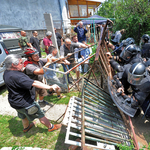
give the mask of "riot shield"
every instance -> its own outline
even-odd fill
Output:
[[[110,95],[112,99],[118,108],[122,111],[127,115],[131,117],[135,117],[134,116],[136,113],[138,108],[132,108],[130,104],[126,102],[125,101],[123,97],[121,96],[123,95],[118,95],[117,93],[117,89],[113,82],[112,83],[112,79],[111,81],[109,77],[108,78],[108,87]]]

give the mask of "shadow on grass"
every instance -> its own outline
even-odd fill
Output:
[[[42,128],[38,126],[39,127],[34,127],[30,129],[27,133],[23,133],[23,128],[22,121],[17,117],[13,117],[15,118],[10,118],[12,119],[8,120],[9,126],[7,127],[11,130],[9,131],[14,135],[12,136],[19,137],[26,136],[26,138],[30,138],[32,136],[37,134],[35,133],[47,133],[47,129],[46,128]]]
[[[65,142],[66,130],[66,126],[62,126],[61,129],[61,130],[58,137],[57,142],[55,145],[54,150],[69,150],[69,147],[70,145],[63,143]]]

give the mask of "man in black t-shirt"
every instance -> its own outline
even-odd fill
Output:
[[[58,48],[60,51],[60,46],[63,45],[63,40],[61,35],[57,32],[56,33],[56,28],[54,28],[57,41]]]
[[[30,43],[31,43],[33,47],[37,49],[39,53],[39,57],[41,57],[41,50],[39,45],[40,45],[39,39],[37,38],[38,34],[38,32],[36,31],[32,31],[33,36],[30,38]]]
[[[45,116],[43,111],[40,108],[39,104],[36,102],[35,101],[35,87],[51,90],[52,89],[57,90],[55,89],[60,88],[57,85],[49,86],[42,83],[36,80],[31,79],[26,75],[22,72],[23,68],[23,62],[21,56],[16,54],[11,54],[6,57],[4,62],[6,69],[3,76],[6,86],[8,90],[8,100],[12,108],[13,107],[18,113],[18,117],[22,119],[23,127],[24,127],[23,132],[28,132],[35,124],[35,122],[33,122],[29,124],[29,121],[33,121],[35,118],[39,118],[40,122],[45,125],[48,129],[49,132],[60,128],[62,124],[58,124],[52,125],[49,121]],[[35,105],[38,109],[38,111],[31,115],[26,111],[27,107],[32,107],[30,106]]]

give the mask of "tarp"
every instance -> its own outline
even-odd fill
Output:
[[[102,24],[102,23],[107,21],[107,19],[98,15],[94,15],[92,16],[87,18],[87,20],[82,20],[83,24],[83,25],[94,24],[92,23],[97,24]],[[91,19],[92,19],[92,20],[91,21]],[[98,19],[99,19],[99,20],[98,21]],[[94,21],[93,22],[93,20],[94,20]]]

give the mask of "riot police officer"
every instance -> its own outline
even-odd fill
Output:
[[[123,49],[127,46],[131,44],[134,44],[135,42],[136,41],[132,38],[127,38],[127,39],[122,41],[119,46],[120,47],[115,46],[115,50],[113,52],[115,56],[119,56]]]
[[[137,101],[138,99],[138,104],[140,105],[144,112],[145,112],[150,100],[150,77],[147,72],[146,67],[143,63],[136,63],[132,65],[128,72],[128,82],[132,85],[133,93],[134,96]],[[146,114],[147,117],[150,116],[150,110],[149,108]]]
[[[106,53],[112,67],[113,68],[115,68],[116,63],[114,62],[116,61],[122,66],[124,66],[126,64],[131,64],[131,65],[136,62],[143,62],[140,51],[140,50],[141,49],[136,46],[132,44],[127,46],[126,46],[122,52],[121,52],[120,56],[113,56],[109,53],[111,52],[108,52]]]
[[[150,45],[149,40],[150,38],[148,34],[144,34],[142,37],[142,41],[143,43],[141,51],[142,53],[142,57],[147,59],[150,58]]]

